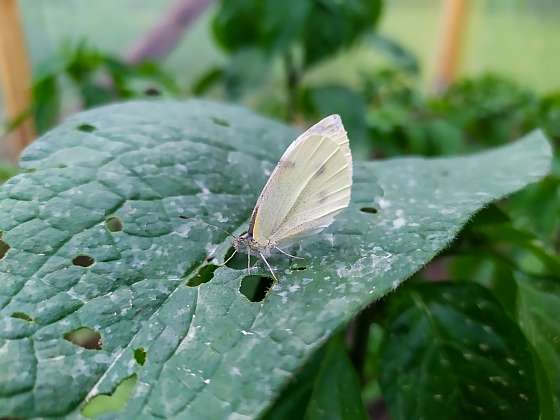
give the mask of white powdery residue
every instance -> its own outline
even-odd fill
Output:
[[[331,246],[334,246],[334,235],[330,233],[325,233],[324,235],[323,233],[323,238],[329,242]]]
[[[207,254],[213,256],[215,252],[218,247],[218,245],[214,244],[207,244],[205,248],[207,252]]]
[[[291,292],[295,292],[299,290],[300,288],[300,286],[296,284],[289,286],[288,291]]]
[[[398,217],[402,217],[404,213],[405,212],[401,209],[397,209],[396,212],[396,216]]]
[[[311,278],[303,278],[302,283],[304,285],[306,285],[312,282],[314,280]],[[327,276],[326,278],[325,276],[325,280],[328,280]]]
[[[443,215],[449,215],[455,213],[455,209],[444,208],[440,210],[440,213]]]
[[[241,372],[239,368],[235,367],[233,367],[230,369],[230,373],[234,376],[241,376]]]
[[[222,214],[221,212],[216,212],[218,213],[214,213],[215,220],[221,223],[224,223],[228,221],[229,219]]]
[[[210,379],[205,379],[202,381],[206,384],[209,384],[210,383]]]
[[[385,209],[391,206],[391,202],[390,201],[383,198],[376,199],[378,204],[381,209]]]
[[[288,298],[287,296],[288,292],[287,291],[283,291],[277,294],[281,297],[282,300],[282,303],[285,304],[288,302]]]
[[[399,217],[393,221],[393,228],[397,229],[402,227],[406,225],[406,219],[403,218],[403,217]]]
[[[254,335],[254,333],[248,331],[242,330],[241,329],[241,333],[244,335]]]
[[[175,165],[175,169],[179,172],[187,173],[187,167],[185,165],[178,163],[176,164]]]
[[[187,224],[183,224],[178,226],[177,227],[174,231],[173,234],[183,237],[187,237],[188,236],[191,229],[191,226]]]
[[[201,189],[201,191],[204,195],[208,195],[210,192],[210,191],[203,183],[199,181],[195,181],[194,183]]]

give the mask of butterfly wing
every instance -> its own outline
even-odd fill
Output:
[[[281,158],[262,191],[252,215],[249,232],[258,243],[264,246],[270,242],[279,245],[287,243],[299,237],[317,233],[331,224],[338,213],[349,205],[352,181],[352,161],[347,134],[338,115],[332,115],[322,120],[302,134],[290,145]]]

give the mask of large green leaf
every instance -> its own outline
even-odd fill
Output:
[[[382,350],[380,382],[393,419],[427,418],[466,419],[477,418],[508,419],[512,418],[539,419],[539,399],[531,351],[529,344],[514,321],[510,319],[489,292],[475,283],[441,284],[430,283],[403,289],[393,303],[391,322]]]
[[[0,227],[3,243],[10,247],[0,262],[0,415],[79,417],[85,400],[99,394],[110,395],[123,380],[137,374],[137,383],[121,414],[122,418],[154,417],[213,418],[253,416],[263,411],[319,345],[367,304],[390,292],[443,248],[473,213],[489,202],[541,178],[548,170],[551,150],[540,132],[508,147],[472,157],[432,160],[416,158],[356,163],[352,204],[326,232],[304,241],[293,251],[307,260],[292,271],[286,258],[272,258],[280,280],[262,302],[251,302],[238,291],[245,271],[228,267],[205,270],[191,288],[185,283],[212,254],[221,259],[232,242],[223,232],[205,225],[204,220],[240,232],[246,226],[252,207],[272,167],[295,134],[295,130],[236,107],[199,101],[182,102],[137,102],[100,108],[76,115],[32,145],[23,156],[21,164],[28,171],[9,180],[0,191]],[[88,349],[64,338],[82,326],[101,334]],[[142,364],[134,356],[143,353]]]

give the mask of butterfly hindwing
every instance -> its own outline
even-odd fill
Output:
[[[302,134],[289,146],[271,175],[258,200],[251,220],[250,231],[257,242],[263,246],[270,242],[279,245],[291,241],[296,238],[319,232],[333,222],[335,216],[349,205],[352,180],[352,161],[347,136],[339,116],[331,115],[318,123]]]

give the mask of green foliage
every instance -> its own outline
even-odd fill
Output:
[[[198,101],[182,103],[152,101],[102,107],[74,116],[29,147],[20,164],[29,171],[7,181],[0,192],[0,226],[3,241],[9,248],[0,261],[1,288],[0,347],[0,416],[74,416],[108,411],[106,406],[91,408],[96,395],[117,395],[124,378],[138,378],[127,402],[110,403],[122,418],[156,417],[217,418],[240,415],[256,416],[273,403],[282,389],[321,345],[364,307],[389,293],[441,251],[478,209],[541,178],[548,172],[551,153],[547,140],[538,131],[513,145],[475,156],[433,160],[411,159],[356,163],[352,204],[328,231],[301,243],[293,252],[304,258],[304,265],[294,268],[282,255],[270,259],[281,279],[261,302],[251,302],[239,290],[246,271],[225,266],[203,273],[209,280],[189,287],[188,280],[210,261],[217,266],[231,248],[231,239],[209,222],[239,233],[246,227],[252,206],[274,163],[295,135],[294,130],[236,107]],[[355,378],[339,345],[326,350],[326,362],[337,369],[319,368],[306,411],[312,417],[333,409],[351,416],[360,415]],[[97,338],[94,347],[72,340],[72,333],[87,327]],[[331,383],[341,377],[349,394],[333,391]],[[120,218],[120,230],[106,223],[112,217]],[[33,322],[10,315],[16,312],[25,313]],[[267,275],[261,266],[256,274]]]
[[[249,48],[260,49],[272,55],[278,54],[283,55],[297,47],[302,50],[303,59],[302,66],[308,67],[333,55],[343,48],[351,45],[356,39],[375,27],[381,12],[382,0],[351,0],[342,2],[334,0],[289,0],[281,2],[273,0],[244,0],[235,2],[222,1],[214,18],[213,27],[216,40],[226,51],[235,52]]]
[[[312,357],[311,361],[307,363],[303,371],[296,375],[283,391],[282,396],[261,418],[268,420],[277,420],[293,418],[318,419],[367,419],[360,395],[360,386],[358,378],[347,354],[344,343],[340,336],[335,336],[329,343]]]
[[[13,167],[14,166],[4,164],[0,164],[0,183],[4,182],[13,176],[17,174],[17,168]]]
[[[380,362],[382,367],[380,381],[385,399],[393,419],[426,418],[430,419],[441,418],[459,419],[476,417],[498,419],[520,418],[539,419],[539,399],[532,357],[529,344],[516,323],[511,319],[488,291],[474,283],[455,284],[451,283],[424,283],[401,289],[390,301],[387,331]]]
[[[517,304],[520,326],[533,346],[543,365],[542,380],[552,387],[551,394],[554,400],[554,418],[560,418],[560,325],[557,320],[560,303],[560,285],[557,279],[537,279],[526,276],[518,275],[516,279],[518,286],[518,299]]]
[[[154,63],[147,62],[137,65],[131,65],[114,56],[101,52],[82,41],[75,44],[64,44],[57,53],[41,64],[34,79],[33,92],[33,113],[37,130],[42,133],[57,124],[62,112],[62,88],[61,84],[69,82],[76,92],[81,106],[86,109],[120,99],[126,99],[149,96],[153,93],[159,94],[176,94],[178,89],[173,79]]]

